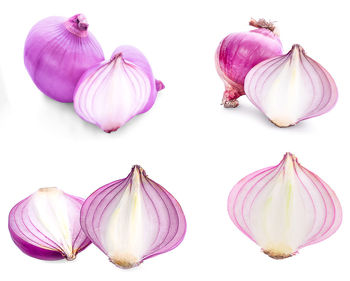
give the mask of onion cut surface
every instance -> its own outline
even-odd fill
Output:
[[[154,79],[150,65],[144,55],[137,49],[131,46],[121,46],[115,50],[111,59],[89,69],[81,78],[76,88],[74,98],[74,106],[75,110],[80,117],[86,121],[96,125],[106,132],[112,132],[117,130],[136,115],[141,114],[149,110],[153,105],[156,99],[157,92],[164,88],[162,82]]]
[[[303,120],[318,116],[328,112],[333,108],[337,101],[338,95],[336,84],[330,74],[318,63],[306,55],[304,49],[299,45],[294,45],[290,51],[285,55],[276,57],[262,62],[254,67],[248,74],[245,79],[245,91],[247,96],[252,103],[269,118],[271,122],[280,127],[287,127],[292,126]]]
[[[228,212],[232,221],[241,231],[262,248],[263,252],[273,258],[278,259],[289,257],[297,253],[301,248],[324,240],[336,232],[342,222],[342,211],[340,203],[334,192],[322,179],[299,164],[294,155],[287,153],[278,165],[257,171],[245,177],[234,186],[228,198]]]
[[[186,229],[186,222],[184,214],[179,204],[171,194],[158,184],[152,180],[148,178],[144,170],[139,166],[134,166],[131,172],[126,178],[112,182],[95,191],[85,202],[81,211],[81,225],[84,231],[94,244],[109,257],[110,261],[119,267],[124,268],[130,268],[138,265],[148,258],[164,253],[173,249],[181,243],[184,237]]]
[[[80,226],[80,210],[84,199],[67,194],[56,188],[42,188],[14,206],[10,212],[9,217],[9,230],[12,238],[15,243],[22,251],[28,255],[39,259],[48,260],[57,260],[65,258],[68,260],[73,260],[79,252],[86,248],[91,242],[83,232]]]

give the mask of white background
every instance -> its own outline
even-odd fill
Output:
[[[258,280],[348,280],[350,240],[349,131],[350,92],[349,51],[349,27],[346,1],[218,1],[116,1],[33,1],[0,1],[0,129],[1,133],[0,162],[0,224],[2,276],[7,276],[6,280],[121,280]],[[56,186],[71,194],[86,197],[97,188],[111,181],[125,177],[133,164],[141,164],[150,177],[165,187],[178,199],[186,215],[188,230],[183,243],[175,250],[145,261],[140,267],[130,270],[121,270],[111,264],[106,256],[93,245],[80,253],[74,262],[46,262],[25,256],[12,242],[7,227],[7,215],[13,205],[41,187]],[[69,17],[77,13],[85,13],[90,25],[89,29],[101,43],[107,59],[118,45],[131,44],[141,49],[151,63],[155,76],[163,81],[166,87],[160,94],[154,106],[149,112],[135,118],[116,133],[106,134],[98,128],[81,120],[75,113],[71,104],[62,104],[46,97],[36,88],[26,71],[23,61],[23,48],[26,35],[35,23],[45,17],[54,15]],[[230,32],[250,30],[248,23],[251,17],[278,21],[285,53],[295,43],[301,44],[309,56],[320,62],[335,78],[339,91],[339,100],[335,108],[327,114],[301,123],[294,127],[281,129],[274,126],[244,97],[240,98],[241,106],[236,109],[225,109],[219,106],[224,88],[215,70],[214,55],[218,43]],[[261,168],[277,164],[286,151],[294,152],[303,165],[320,176],[335,190],[343,206],[344,220],[338,232],[324,242],[302,249],[298,255],[288,259],[276,261],[261,253],[259,248],[237,229],[230,220],[226,208],[227,197],[233,185],[249,173]]]

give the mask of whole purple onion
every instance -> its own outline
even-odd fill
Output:
[[[250,25],[259,28],[248,32],[233,33],[224,38],[220,43],[216,51],[216,66],[218,74],[224,82],[225,86],[225,90],[222,103],[226,107],[237,107],[240,103],[236,100],[242,95],[244,95],[244,80],[249,71],[257,64],[267,59],[277,56],[282,55],[282,44],[276,32],[275,27],[272,23],[269,23],[262,19],[257,21],[253,20],[250,21]]]
[[[88,30],[88,24],[84,15],[78,14],[68,19],[63,17],[50,17],[42,20],[35,25],[28,34],[25,44],[24,55],[24,63],[33,81],[40,90],[49,97],[61,102],[73,102],[73,96],[75,87],[82,74],[91,66],[104,60],[103,51],[96,39]]]

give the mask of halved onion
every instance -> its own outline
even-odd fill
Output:
[[[87,198],[81,210],[81,225],[84,231],[94,244],[109,257],[110,261],[121,268],[130,268],[138,265],[148,258],[164,253],[173,249],[181,243],[184,237],[186,230],[186,222],[185,217],[180,205],[172,195],[161,186],[149,178],[140,166],[134,166],[129,174],[126,178],[112,182],[100,188]]]
[[[28,255],[39,259],[48,260],[55,260],[62,259],[73,260],[79,252],[85,249],[91,242],[83,232],[80,226],[80,210],[83,203],[84,199],[67,194],[56,188],[51,187],[47,188],[42,188],[14,206],[10,212],[9,217],[9,231],[14,242],[22,251]]]
[[[335,193],[322,179],[299,164],[295,156],[287,152],[281,162],[276,166],[266,168],[257,171],[245,177],[234,186],[228,198],[228,212],[233,222],[241,231],[262,248],[263,252],[273,258],[278,259],[289,257],[297,253],[301,248],[324,240],[336,232],[342,222],[342,211],[340,203]]]

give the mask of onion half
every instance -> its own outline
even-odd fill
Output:
[[[147,259],[171,250],[178,246],[183,240],[186,230],[186,222],[184,214],[179,204],[172,195],[161,186],[149,178],[140,166],[134,166],[129,174],[126,178],[112,182],[100,188],[87,198],[81,210],[81,225],[85,233],[97,247],[109,257],[110,261],[119,267],[124,268],[130,268],[138,265]]]
[[[326,69],[307,55],[302,47],[296,44],[292,48],[286,55],[276,57],[262,62],[254,67],[248,74],[245,79],[245,91],[247,96],[252,103],[269,118],[270,121],[279,127],[287,127],[292,126],[303,120],[315,117],[326,113],[334,107],[337,101],[338,93],[336,85],[333,79]]]
[[[56,188],[52,187],[48,188],[41,188],[35,193],[31,195],[14,206],[10,212],[9,217],[9,231],[14,242],[23,252],[32,257],[45,260],[55,260],[64,259],[71,260],[75,259],[76,255],[87,247],[91,242],[83,232],[80,226],[80,210],[84,200],[81,198],[67,194]]]
[[[234,186],[228,198],[228,212],[233,222],[241,231],[262,248],[263,252],[273,258],[278,259],[286,258],[295,255],[301,248],[321,241],[329,237],[336,232],[342,222],[342,211],[340,203],[334,191],[319,177],[299,164],[295,156],[287,152],[279,165],[259,170],[245,177]]]
[[[78,115],[83,119],[88,122],[96,125],[106,132],[110,133],[117,130],[136,115],[141,114],[149,110],[153,105],[156,99],[158,91],[162,90],[165,87],[161,81],[155,80],[150,66],[145,56],[137,49],[131,46],[121,46],[116,49],[112,55],[111,59],[89,69],[81,78],[75,90],[74,101],[74,107]]]

